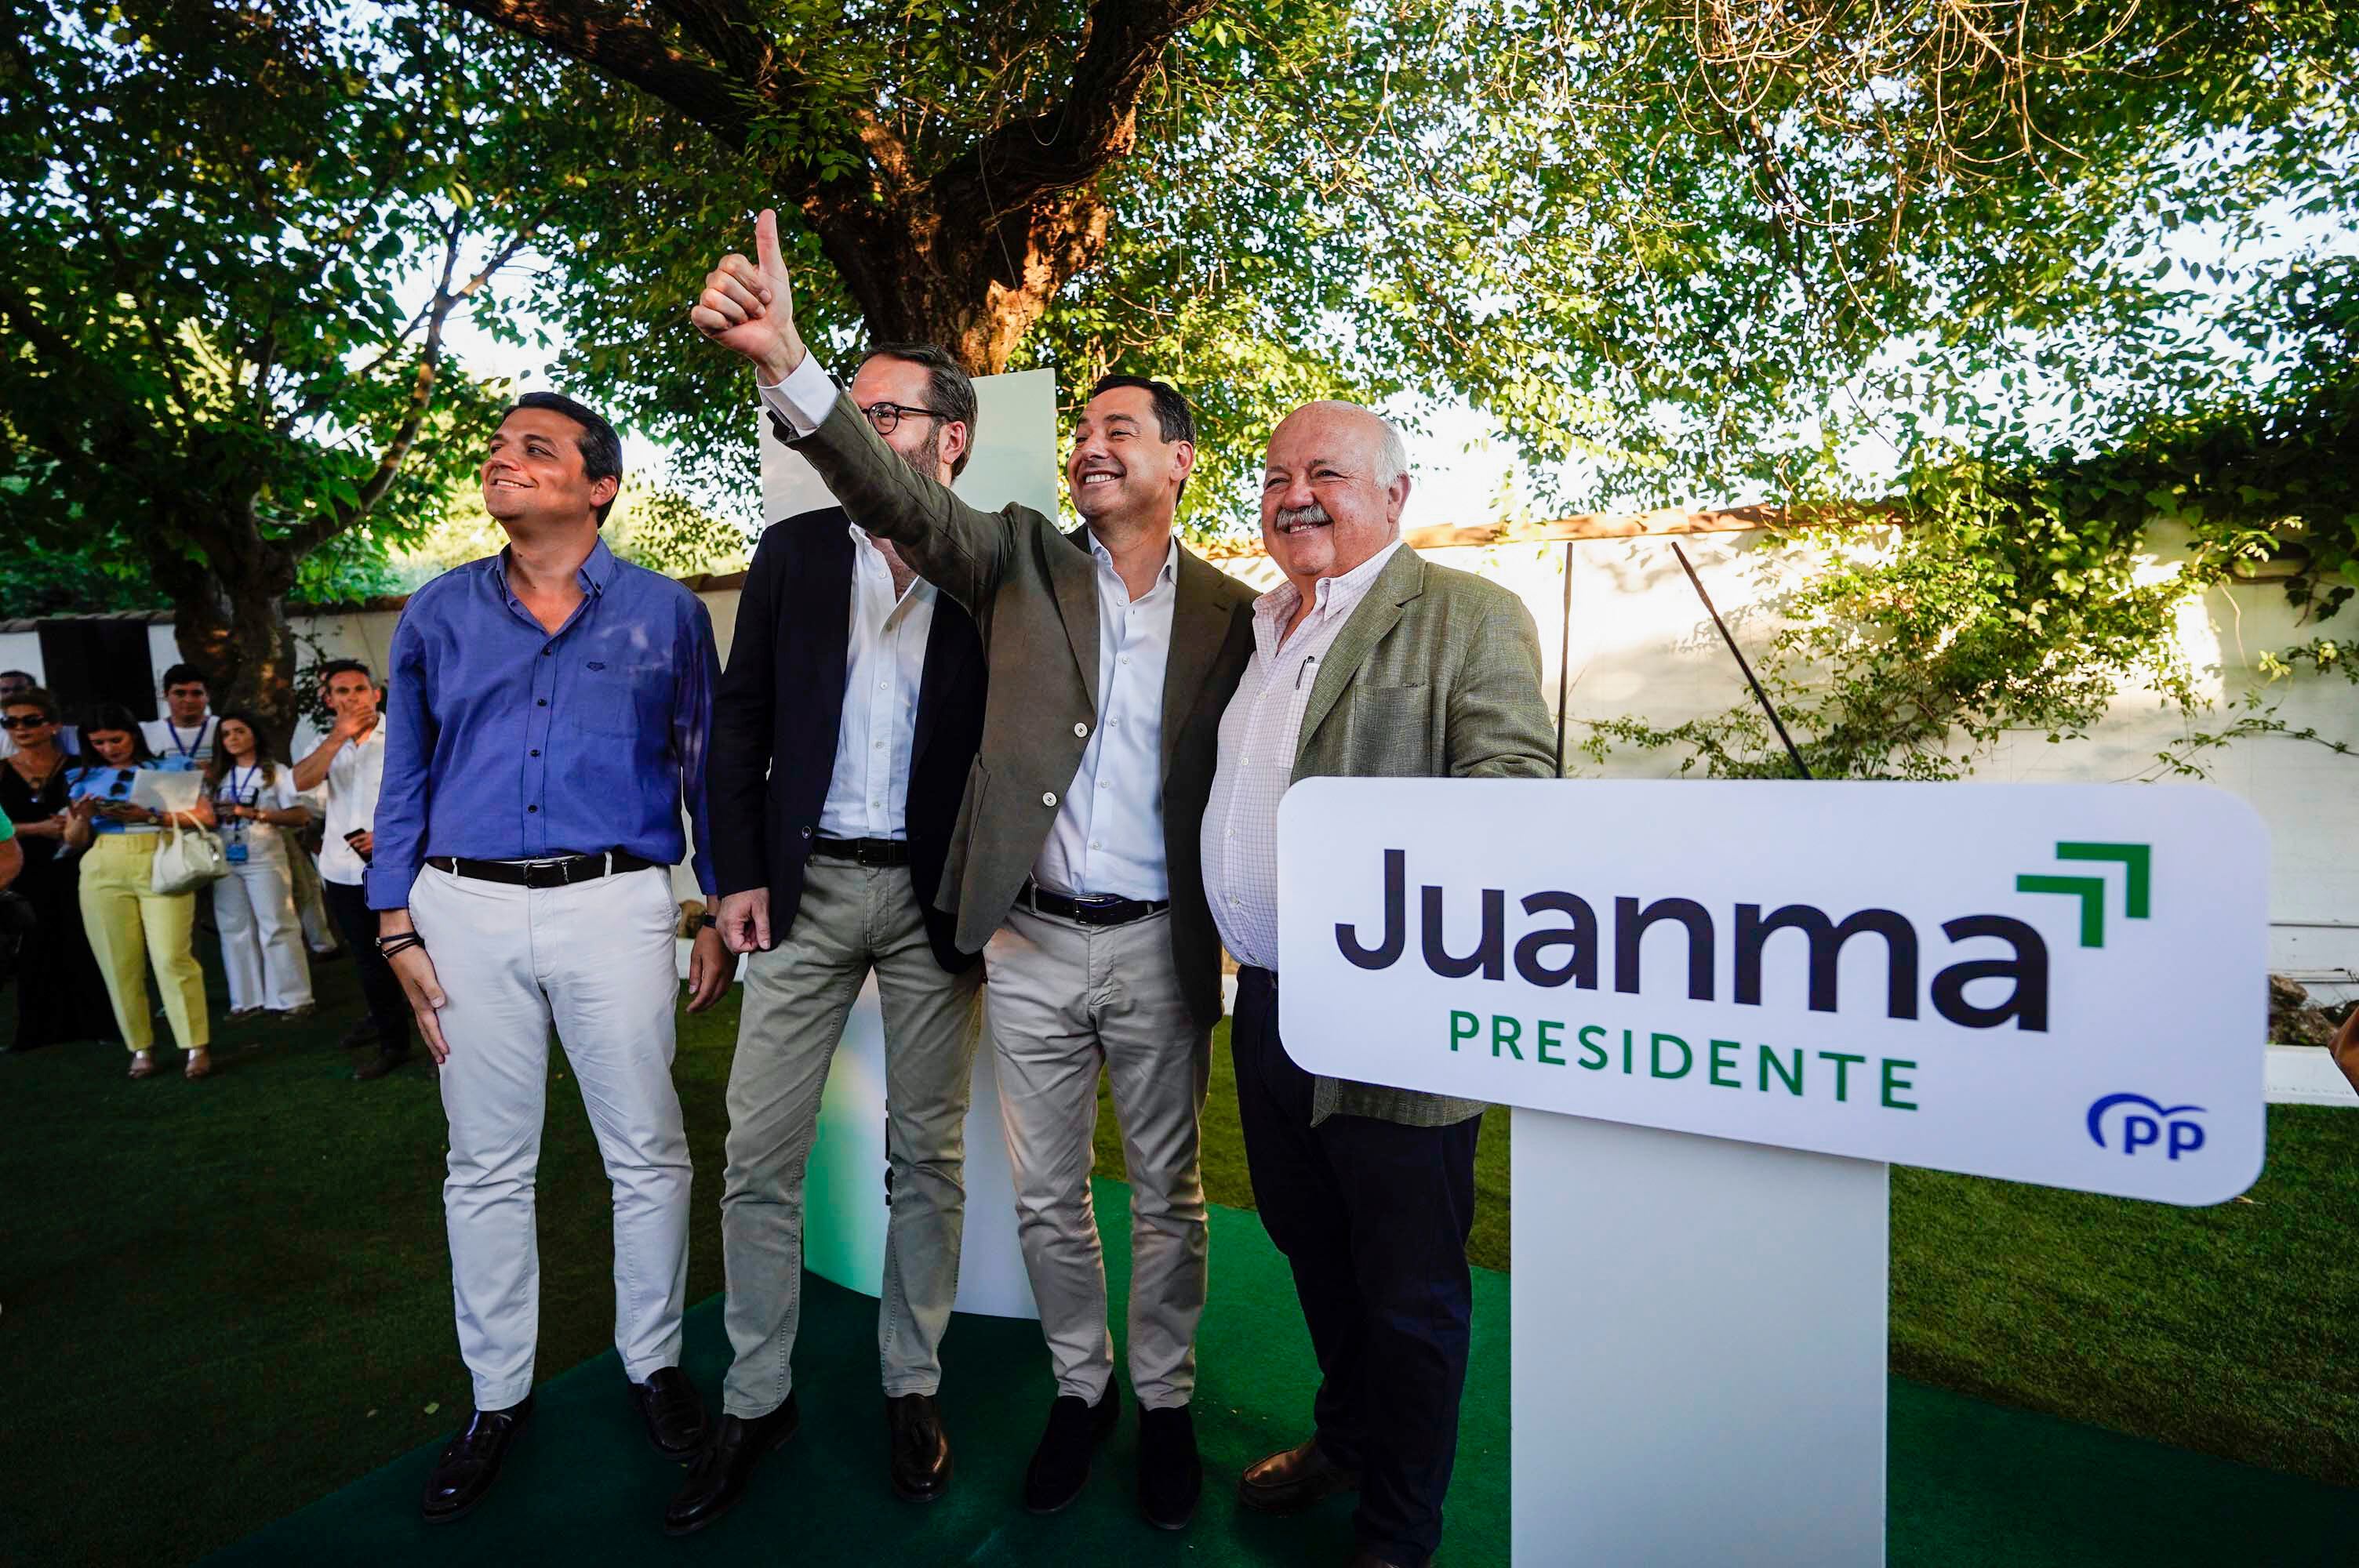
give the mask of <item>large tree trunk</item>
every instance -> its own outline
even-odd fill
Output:
[[[255,540],[253,547],[208,563],[176,555],[160,557],[155,563],[157,582],[171,596],[179,656],[207,672],[215,712],[250,711],[265,725],[267,748],[283,758],[303,705],[295,685],[300,653],[285,613],[285,599],[296,578],[296,562],[291,552],[277,544]]]
[[[778,16],[745,0],[447,0],[451,5],[639,88],[703,127],[734,154],[760,160],[767,187],[800,213],[861,310],[872,339],[939,342],[974,373],[997,373],[1066,284],[1103,256],[1111,216],[1105,179],[1136,146],[1139,106],[1171,43],[1212,7],[1212,0],[1089,0],[1084,29],[1062,85],[1037,114],[1010,116],[937,167],[929,167],[903,137],[896,103],[843,101],[832,124],[810,114],[806,58],[816,40],[781,34]],[[1039,40],[1012,35],[1002,40],[1010,57]],[[782,121],[795,129],[784,141],[766,133]]]

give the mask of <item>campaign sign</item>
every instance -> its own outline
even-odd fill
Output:
[[[2267,842],[2257,816],[2237,798],[2201,787],[1943,784],[1315,779],[1294,785],[1280,808],[1281,1033],[1290,1055],[1317,1074],[1649,1127],[2190,1206],[2225,1202],[2254,1182],[2264,1160]]]

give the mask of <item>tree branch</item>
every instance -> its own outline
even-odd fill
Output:
[[[1096,0],[1090,12],[1089,33],[1063,102],[1040,114],[1002,126],[938,176],[934,183],[947,200],[953,186],[990,222],[1030,205],[1045,193],[1084,183],[1135,146],[1137,106],[1170,41],[1212,8],[1214,0]],[[987,180],[989,200],[978,200]]]
[[[452,288],[464,233],[455,217],[446,246],[445,261],[433,297],[426,312],[426,333],[403,421],[382,451],[375,469],[353,504],[333,506],[289,534],[287,544],[297,558],[361,523],[396,481],[430,409],[446,324],[455,310],[480,292],[495,274],[528,244],[546,217],[546,211],[529,220],[462,286]]]
[[[448,0],[452,5],[509,32],[544,45],[638,88],[695,120],[733,149],[743,147],[751,123],[746,102],[757,84],[677,50],[648,20],[625,8],[563,0]],[[690,5],[689,0],[674,0],[674,4],[700,14],[691,35],[719,28],[721,5]],[[774,93],[791,84],[779,81],[773,65],[771,81],[762,84]],[[743,46],[723,54],[733,60]]]

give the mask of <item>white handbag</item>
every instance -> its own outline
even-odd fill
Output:
[[[222,843],[212,833],[202,828],[184,828],[174,816],[169,841],[159,846],[153,859],[151,872],[151,892],[159,896],[191,892],[228,874],[228,862]]]

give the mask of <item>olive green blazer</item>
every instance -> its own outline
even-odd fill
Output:
[[[1552,721],[1541,692],[1541,653],[1533,620],[1516,595],[1476,576],[1428,563],[1404,545],[1384,567],[1321,662],[1303,719],[1292,777],[1557,777]],[[1413,1126],[1448,1126],[1482,1111],[1483,1103],[1343,1080],[1319,1078],[1314,1088],[1313,1122],[1335,1114],[1364,1116]]]
[[[821,427],[791,445],[809,460],[855,524],[894,543],[915,569],[972,612],[984,645],[990,682],[980,750],[972,766],[935,903],[956,916],[957,946],[979,951],[1012,910],[1076,773],[1098,715],[1099,621],[1095,560],[1081,530],[1068,535],[1040,514],[1017,505],[984,513],[911,468],[879,438],[847,395],[840,394]],[[1171,948],[1182,993],[1199,1026],[1209,1029],[1221,1017],[1220,941],[1203,892],[1199,831],[1215,769],[1219,719],[1253,652],[1252,590],[1182,547],[1179,551],[1173,627],[1162,700],[1163,824],[1170,900]]]

